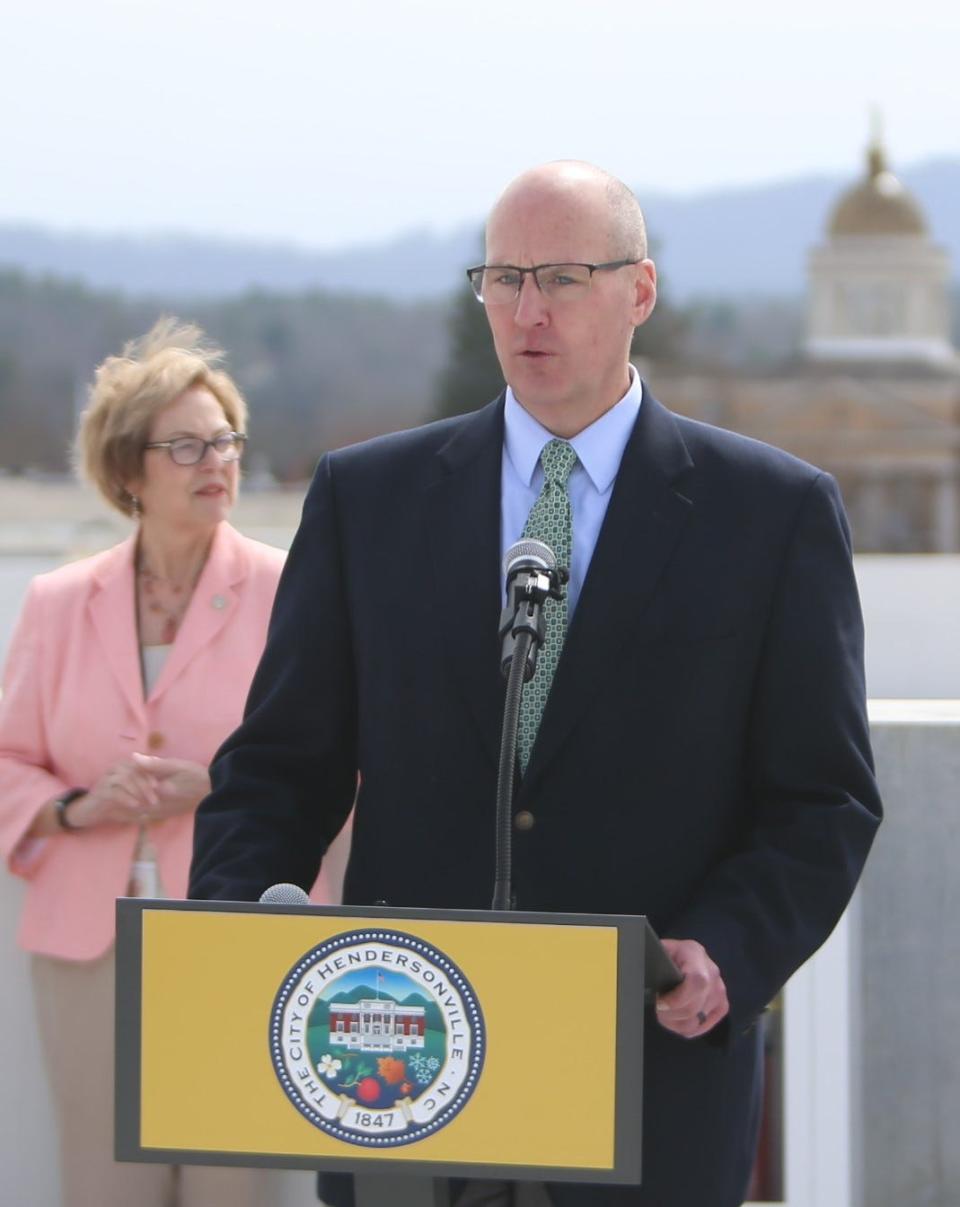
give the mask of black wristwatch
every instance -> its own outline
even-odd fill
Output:
[[[81,831],[84,827],[75,825],[71,822],[67,813],[68,806],[77,799],[87,794],[87,789],[74,787],[64,792],[54,800],[55,813],[58,824],[64,831]]]

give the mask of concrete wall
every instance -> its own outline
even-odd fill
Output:
[[[28,958],[14,943],[15,923],[19,915],[22,887],[11,876],[3,874],[0,878],[0,1047],[3,1089],[0,1093],[0,1175],[3,1185],[2,1202],[27,1207],[51,1207],[59,1202],[59,1183],[53,1121],[42,1058],[33,1017]]]
[[[876,701],[871,705],[873,740],[886,814],[860,886],[857,923],[859,942],[857,992],[859,1008],[854,1017],[854,1048],[859,1042],[860,1114],[858,1139],[862,1207],[956,1207],[960,1202],[960,700],[948,701]]]

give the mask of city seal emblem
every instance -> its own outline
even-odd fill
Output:
[[[294,1106],[314,1125],[331,1136],[351,1144],[382,1148],[411,1144],[437,1132],[462,1110],[475,1090],[483,1068],[485,1045],[483,1016],[474,991],[458,967],[447,956],[421,939],[402,932],[373,927],[338,934],[312,949],[289,971],[273,1003],[269,1032],[271,1058],[280,1083]]]

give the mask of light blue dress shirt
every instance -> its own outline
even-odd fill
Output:
[[[626,394],[617,404],[569,441],[577,452],[578,461],[567,482],[573,518],[573,539],[568,594],[568,617],[572,617],[590,564],[625,447],[635,424],[642,401],[642,382],[631,365],[631,384]],[[502,459],[501,492],[501,545],[503,553],[521,537],[529,512],[542,488],[544,475],[539,459],[542,449],[554,436],[520,405],[507,386],[505,406],[505,432]]]

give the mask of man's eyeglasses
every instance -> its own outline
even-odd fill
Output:
[[[480,265],[467,270],[467,275],[476,296],[482,303],[495,305],[513,303],[519,298],[525,275],[530,274],[541,292],[552,301],[575,301],[589,293],[594,272],[612,271],[641,262],[636,259],[622,259],[598,264],[584,263],[544,264],[526,268],[510,265]]]
[[[231,431],[217,436],[209,440],[204,440],[198,437],[179,437],[171,440],[150,442],[143,445],[145,449],[165,448],[174,463],[183,466],[199,464],[205,457],[208,448],[213,448],[222,462],[233,462],[240,458],[247,438],[245,434]]]

